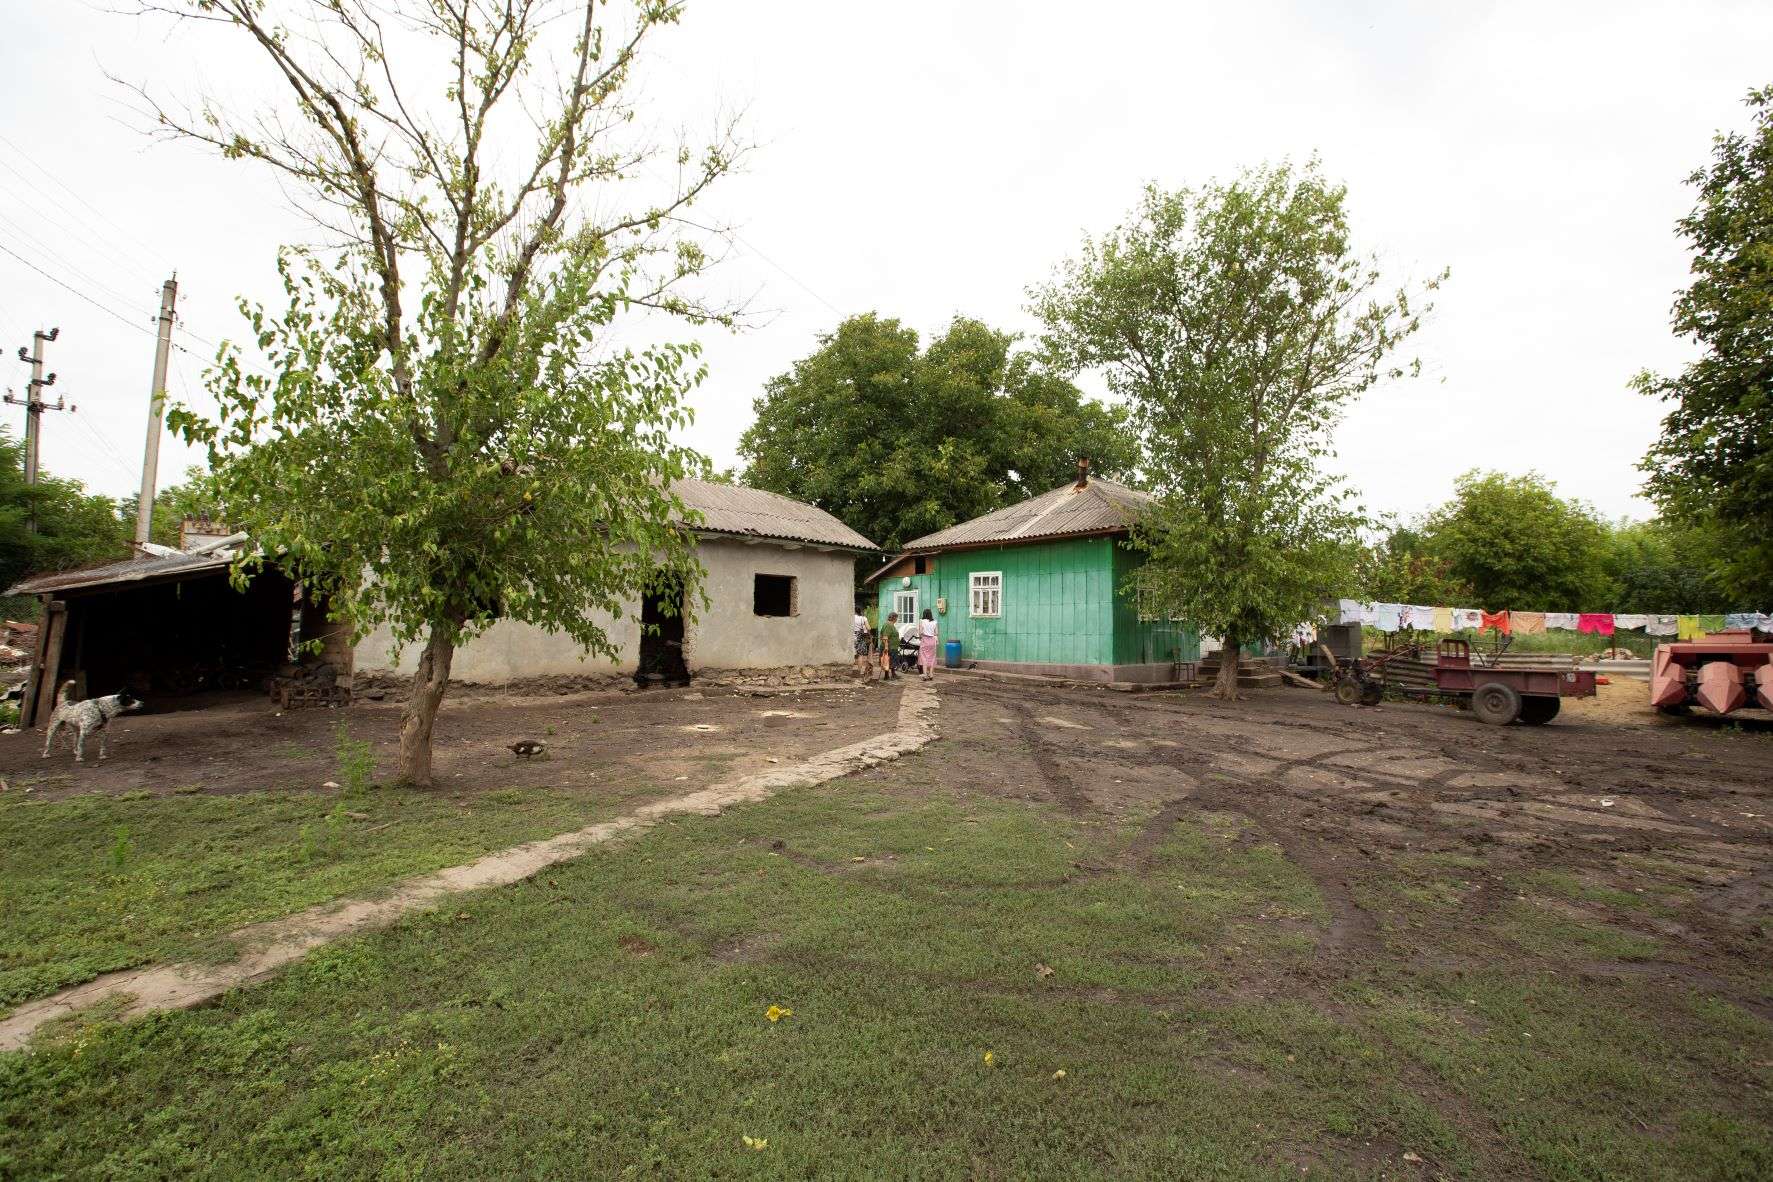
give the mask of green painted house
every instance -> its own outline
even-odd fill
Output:
[[[879,619],[896,610],[902,620],[934,610],[942,642],[960,641],[962,664],[995,670],[1054,675],[1109,682],[1151,683],[1189,680],[1200,655],[1197,633],[1183,622],[1149,618],[1139,611],[1125,583],[1144,558],[1126,545],[1130,523],[1149,502],[1149,496],[1111,481],[1083,476],[1078,482],[906,543],[904,553],[868,578],[878,593]]]

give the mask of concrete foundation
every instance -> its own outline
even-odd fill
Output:
[[[1190,662],[1167,662],[1115,665],[1104,665],[962,660],[965,667],[989,671],[1115,684],[1167,684],[1188,682],[1195,676],[1195,665]]]
[[[852,659],[851,629],[854,612],[854,558],[849,552],[770,542],[704,539],[697,551],[706,576],[701,589],[708,602],[685,604],[691,616],[685,631],[685,655],[692,673],[701,669],[749,669],[842,664]],[[616,617],[593,613],[617,651],[616,659],[590,655],[567,636],[515,621],[501,621],[457,650],[452,665],[452,680],[497,684],[526,678],[632,672],[637,667],[640,643],[639,604],[635,602]],[[417,646],[397,652],[385,627],[366,636],[355,648],[356,671],[410,676],[416,666]],[[754,586],[757,575],[785,576],[794,580],[790,616],[758,616],[754,610]]]

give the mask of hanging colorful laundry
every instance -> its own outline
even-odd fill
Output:
[[[1701,625],[1699,615],[1678,615],[1677,620],[1677,638],[1682,641],[1699,640],[1704,634],[1704,630]]]
[[[1455,630],[1477,630],[1483,628],[1483,618],[1484,614],[1480,609],[1456,608],[1453,611]]]
[[[1768,629],[1773,626],[1773,616],[1766,613],[1752,612],[1726,613],[1726,629]]]
[[[1725,629],[1725,616],[1721,614],[1701,614],[1698,618],[1700,627],[1704,633],[1718,632]]]
[[[1444,607],[1434,607],[1433,612],[1433,626],[1435,631],[1439,633],[1449,633],[1455,630],[1455,625],[1452,609]]]
[[[1642,614],[1614,614],[1614,626],[1616,630],[1644,630],[1651,617]]]
[[[1435,622],[1435,610],[1433,606],[1413,605],[1403,605],[1400,614],[1400,622],[1404,628],[1433,631]]]
[[[1509,613],[1514,635],[1540,635],[1546,631],[1546,614],[1542,612],[1517,612]]]
[[[1400,616],[1402,609],[1402,605],[1391,603],[1374,604],[1376,617],[1374,626],[1380,631],[1386,633],[1394,633],[1400,629]]]
[[[1650,615],[1644,627],[1646,634],[1653,636],[1678,636],[1678,617],[1674,615]]]
[[[1505,635],[1511,635],[1511,621],[1509,612],[1499,612],[1493,613],[1486,611],[1481,611],[1481,628],[1486,630],[1495,629]]]
[[[1579,622],[1579,613],[1559,613],[1547,612],[1546,617],[1546,626],[1548,630],[1575,631]]]
[[[1615,617],[1610,613],[1580,613],[1578,620],[1577,629],[1580,633],[1607,636],[1613,635],[1615,628]]]

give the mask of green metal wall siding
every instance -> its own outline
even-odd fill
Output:
[[[1113,545],[1113,565],[1116,594],[1114,608],[1114,664],[1139,664],[1169,661],[1196,662],[1200,656],[1198,634],[1192,626],[1176,621],[1140,621],[1134,596],[1125,589],[1128,578],[1145,560],[1142,554],[1128,549],[1116,541]]]
[[[1199,660],[1198,639],[1192,627],[1172,622],[1140,623],[1133,602],[1119,591],[1127,576],[1143,559],[1110,538],[1089,538],[944,553],[932,557],[933,574],[883,579],[878,591],[879,619],[892,609],[895,593],[916,589],[919,609],[935,609],[938,598],[946,598],[948,611],[937,616],[941,641],[960,639],[965,659],[1029,663],[1105,665]],[[971,574],[992,571],[1002,572],[1002,612],[998,618],[969,617]]]

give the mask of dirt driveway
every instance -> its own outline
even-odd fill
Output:
[[[1470,965],[1687,982],[1773,1020],[1773,734],[1637,719],[1627,711],[1572,712],[1550,726],[1493,728],[1451,708],[1413,704],[1348,709],[1301,688],[1264,691],[1234,705],[1185,695],[1130,695],[952,677],[943,680],[945,742],[927,754],[978,788],[1049,804],[1079,816],[1144,821],[1121,865],[1156,846],[1179,820],[1210,813],[1242,819],[1245,840],[1271,843],[1313,877],[1330,911],[1331,929],[1318,943],[1317,970],[1333,978],[1356,974],[1382,961],[1419,966]],[[1290,990],[1298,983],[1247,979],[1232,988],[1259,993]]]
[[[698,785],[810,756],[891,728],[900,695],[877,684],[833,689],[771,691],[769,696],[727,689],[519,696],[484,691],[453,693],[445,702],[435,730],[435,769],[440,786],[454,793],[473,793],[534,783],[592,791],[613,779],[653,779],[669,791],[680,780]],[[397,759],[400,704],[364,700],[348,708],[280,711],[261,695],[241,695],[197,708],[123,717],[112,724],[109,759],[97,763],[95,744],[89,742],[86,765],[76,765],[63,738],[49,760],[41,758],[43,731],[0,736],[0,775],[12,789],[29,789],[42,800],[89,792],[210,793],[311,789],[338,778],[336,751],[340,726],[353,740],[371,743],[379,776],[391,776]],[[540,739],[551,748],[546,760],[518,761],[506,746],[520,739]]]

